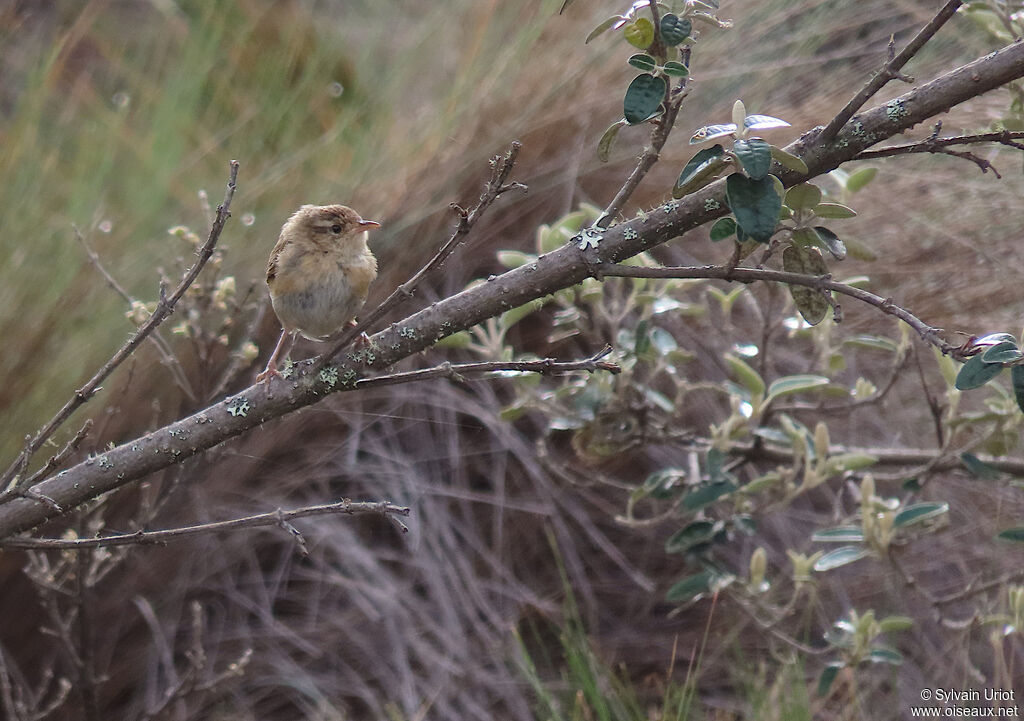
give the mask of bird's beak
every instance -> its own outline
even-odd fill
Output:
[[[358,224],[361,227],[367,229],[377,228],[382,225],[378,222],[370,220],[360,220]]]

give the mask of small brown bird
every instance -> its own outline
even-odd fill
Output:
[[[278,374],[277,365],[284,350],[286,338],[300,334],[312,340],[328,340],[352,321],[365,302],[369,287],[377,273],[377,261],[367,245],[368,229],[380,227],[378,222],[363,219],[352,209],[343,205],[312,206],[303,204],[286,222],[268,261],[267,280],[273,307],[284,329],[264,371],[257,378],[257,382]]]

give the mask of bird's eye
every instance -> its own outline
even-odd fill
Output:
[[[339,224],[335,224],[330,227],[331,232],[336,234],[340,233],[342,229],[340,225]]]

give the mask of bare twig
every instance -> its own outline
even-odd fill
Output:
[[[476,205],[469,212],[453,202],[451,206],[458,218],[457,227],[435,255],[415,274],[400,286],[377,307],[340,338],[336,344],[319,358],[312,368],[312,372],[317,372],[355,338],[372,326],[376,321],[404,301],[413,296],[421,281],[426,274],[440,267],[458,246],[483,214],[499,196],[510,190],[517,189],[526,190],[526,186],[517,182],[508,183],[508,179],[522,146],[520,142],[514,141],[504,156],[494,156],[491,160],[491,176],[484,188]]]
[[[1024,150],[1024,143],[1016,142],[1024,137],[1024,132],[1005,131],[939,138],[935,132],[932,137],[922,141],[891,146],[862,152],[855,159],[862,160],[895,156],[914,153],[930,153],[945,154],[968,160],[978,165],[982,172],[993,171],[997,178],[1001,176],[992,164],[987,160],[969,152],[951,150],[949,146],[988,143],[997,143],[1020,150]],[[941,122],[936,126],[941,129]]]
[[[193,283],[211,256],[230,213],[230,205],[234,195],[239,165],[237,161],[231,161],[229,179],[223,203],[219,205],[207,241],[198,252],[199,257],[170,296],[166,296],[162,286],[160,301],[152,314],[120,349],[77,391],[48,423],[29,440],[20,454],[0,478],[0,487],[4,487],[17,475],[24,471],[30,458],[77,409],[86,402],[100,389],[100,385],[173,311],[175,305]]]
[[[464,376],[471,374],[484,374],[498,372],[530,372],[544,375],[576,371],[592,372],[602,370],[617,374],[621,372],[621,367],[617,364],[600,360],[611,352],[611,346],[606,346],[602,351],[588,359],[577,361],[559,361],[550,358],[532,361],[513,361],[475,362],[459,364],[446,363],[435,367],[361,379],[355,383],[357,387],[392,385],[434,378],[447,378],[460,381],[465,380]]]
[[[101,537],[73,539],[13,537],[0,541],[0,545],[13,548],[54,549],[77,549],[112,546],[162,544],[174,539],[205,533],[228,531],[244,528],[279,525],[292,519],[310,516],[333,514],[348,515],[370,514],[410,516],[410,508],[386,502],[354,502],[346,498],[334,503],[314,505],[290,510],[280,510],[229,520],[163,530],[145,531]]]
[[[943,353],[962,360],[966,359],[957,346],[942,339],[937,328],[930,326],[905,309],[895,304],[891,299],[882,297],[861,289],[834,281],[828,276],[815,276],[761,268],[733,268],[718,266],[686,267],[654,267],[626,266],[605,263],[596,266],[595,271],[605,277],[672,278],[708,278],[742,282],[764,281],[809,287],[824,292],[831,291],[857,299],[905,322],[920,335],[923,340],[939,349]]]
[[[898,55],[893,55],[890,49],[890,59],[825,127],[817,138],[825,142],[831,141],[860,108],[885,85],[892,80],[897,78],[907,80],[899,71],[935,34],[955,13],[962,4],[962,0],[949,0],[919,32]]]
[[[176,383],[193,403],[197,400],[194,391],[180,362],[167,341],[158,330],[154,329],[153,333],[148,338],[159,354],[163,363],[170,371],[174,378]],[[72,225],[73,231],[80,243],[83,247],[91,264],[117,294],[121,296],[130,307],[137,301],[113,276],[102,263],[98,254],[89,244],[77,226]]]

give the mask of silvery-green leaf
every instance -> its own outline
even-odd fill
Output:
[[[789,127],[790,123],[780,119],[770,116],[753,114],[755,115],[747,115],[743,121],[744,126],[748,129],[753,130],[767,129],[783,127]]]
[[[804,162],[801,158],[773,145],[771,148],[772,157],[783,166],[798,173],[807,174],[809,170]]]
[[[836,234],[826,227],[822,226],[815,226],[814,230],[824,247],[838,260],[843,260],[846,256],[846,248],[843,242]]]
[[[706,125],[697,130],[690,139],[689,144],[699,144],[699,143],[733,134],[738,127],[734,124],[724,124]]]
[[[628,124],[636,124],[641,123],[657,114],[665,95],[667,84],[664,78],[645,73],[635,77],[628,87],[623,102],[624,116]]]
[[[689,70],[683,63],[676,61],[669,61],[664,64],[663,69],[666,75],[674,77],[687,77],[689,74]]]
[[[842,204],[823,202],[814,207],[813,211],[819,218],[834,219],[854,218],[857,214],[854,210]]]
[[[601,35],[610,29],[615,29],[619,27],[627,21],[628,18],[618,15],[609,18],[604,21],[593,30],[587,37],[585,41],[585,44]]]
[[[627,122],[623,119],[611,125],[602,136],[598,144],[597,153],[598,159],[602,162],[607,162],[609,158],[611,150],[617,137],[619,131]]]
[[[638,53],[633,55],[627,60],[628,64],[634,67],[647,72],[653,71],[657,64],[653,57],[645,53]]]

